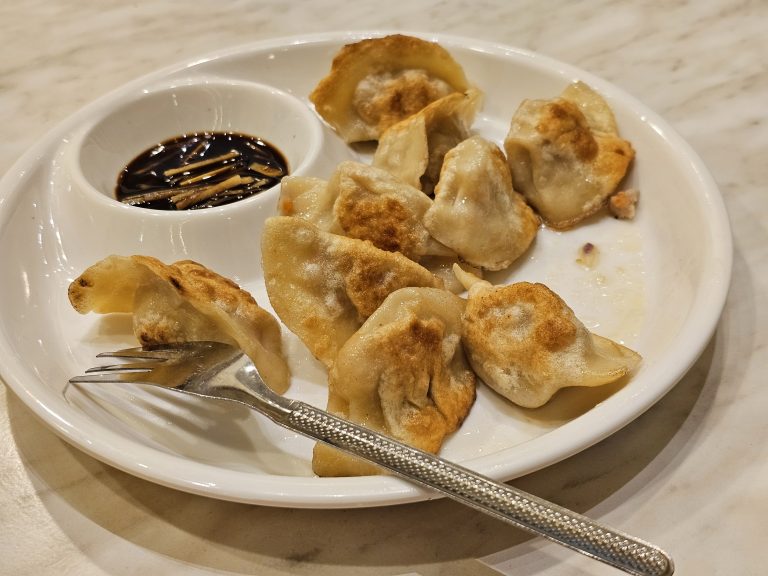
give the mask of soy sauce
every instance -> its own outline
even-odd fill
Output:
[[[228,204],[251,196],[274,186],[288,173],[287,161],[279,150],[261,138],[233,132],[202,132],[178,136],[164,141],[143,152],[128,164],[119,175],[116,188],[116,196],[119,201],[140,207],[163,210],[199,209]]]

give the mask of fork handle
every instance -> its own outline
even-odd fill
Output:
[[[359,426],[302,402],[294,401],[290,412],[281,424],[301,433],[381,466],[399,475],[436,490],[457,501],[528,531],[539,535],[631,574],[642,576],[665,576],[674,573],[673,561],[664,551],[653,545],[600,524],[588,518],[505,484],[500,483],[462,467]]]

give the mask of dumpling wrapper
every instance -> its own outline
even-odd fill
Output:
[[[584,82],[576,81],[568,85],[561,93],[560,97],[577,105],[583,114],[593,131],[609,134],[618,134],[618,127],[613,112],[601,95]]]
[[[592,333],[581,323],[563,300],[545,285],[522,282],[504,286],[494,286],[459,270],[454,270],[469,290],[468,302],[462,318],[462,334],[464,346],[471,365],[479,377],[494,390],[514,403],[527,408],[536,408],[545,404],[561,388],[572,386],[599,386],[613,382],[631,373],[641,362],[640,355],[628,348],[611,340]]]
[[[537,234],[539,220],[520,194],[513,189],[510,171],[502,151],[494,144],[479,136],[473,136],[460,143],[446,154],[435,191],[434,201],[424,216],[425,226],[432,236],[456,252],[461,259],[471,265],[489,270],[500,270],[507,267],[527,250]]]
[[[328,410],[337,415],[429,452],[437,453],[448,435],[455,431],[467,415],[475,399],[476,377],[467,363],[460,341],[461,315],[465,304],[462,298],[444,290],[431,288],[404,288],[391,293],[381,306],[343,346],[330,372]],[[313,471],[320,476],[353,476],[382,473],[380,468],[322,444],[317,444],[314,451]]]
[[[516,190],[521,192],[549,226],[558,229],[568,228],[600,210],[625,176],[635,154],[631,144],[618,136],[614,115],[606,101],[585,84],[578,82],[566,89],[560,97],[549,100],[524,100],[514,115],[504,145]]]
[[[298,176],[284,178],[279,203],[280,214],[288,216],[296,215],[310,221],[323,230],[362,240],[369,240],[378,248],[393,252],[399,252],[417,262],[424,256],[452,256],[453,252],[432,238],[423,223],[424,215],[432,205],[431,199],[418,190],[401,181],[387,172],[369,165],[352,161],[340,162],[324,188],[320,179]]]
[[[282,216],[289,216],[301,218],[310,222],[323,231],[341,234],[342,231],[334,213],[334,207],[337,197],[337,191],[328,186],[328,181],[320,178],[308,176],[289,176],[282,178],[280,185],[280,195],[278,201],[278,214]]]
[[[380,305],[391,292],[407,286],[442,287],[442,281],[420,265],[398,253],[381,250],[369,242],[324,232],[309,222],[296,217],[277,216],[267,219],[262,237],[262,263],[268,296],[275,311],[283,322],[307,347],[313,355],[327,366],[331,365],[342,345]]]
[[[193,261],[187,260],[168,265],[152,257],[138,255],[122,256],[112,255],[91,266],[70,284],[68,291],[70,303],[80,313],[132,313],[134,333],[142,345],[158,344],[186,341],[217,341],[239,346],[254,363],[263,380],[278,393],[286,392],[290,381],[290,372],[282,351],[280,324],[270,313],[259,307],[253,297],[232,281]]]
[[[460,294],[464,292],[465,288],[457,278],[454,272],[454,266],[458,266],[463,270],[479,278],[483,278],[483,269],[472,266],[465,262],[461,262],[457,261],[457,256],[454,255],[449,257],[433,256],[427,256],[419,262],[423,266],[442,281],[445,289],[455,294]]]
[[[482,93],[473,88],[464,93],[451,94],[429,105],[416,114],[391,127],[381,136],[371,164],[389,172],[414,187],[420,189],[425,193],[431,195],[438,180],[445,154],[459,143],[470,136],[470,129],[476,114],[482,103]]]
[[[454,92],[464,92],[470,86],[461,67],[446,50],[436,43],[409,36],[396,34],[379,38],[367,39],[344,46],[333,59],[330,73],[319,82],[309,97],[319,115],[348,143],[375,140],[390,126],[414,114],[432,102]]]

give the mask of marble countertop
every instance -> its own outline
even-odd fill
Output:
[[[651,410],[605,441],[561,463],[514,481],[519,487],[659,544],[674,555],[679,574],[765,575],[768,504],[768,316],[768,130],[765,105],[768,94],[768,4],[759,0],[687,2],[596,0],[578,2],[429,0],[388,2],[199,0],[182,4],[143,1],[30,0],[0,4],[0,131],[0,174],[49,129],[94,98],[152,70],[211,51],[271,37],[336,30],[379,29],[448,33],[524,47],[591,71],[632,94],[667,119],[705,161],[725,199],[734,230],[734,276],[723,317],[703,355],[677,386]],[[446,500],[374,509],[320,510],[279,509],[224,502],[171,490],[122,473],[89,457],[56,437],[6,386],[0,389],[0,572],[13,575],[254,574],[372,575],[529,574],[543,575],[612,574],[616,571]]]

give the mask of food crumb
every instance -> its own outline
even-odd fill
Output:
[[[599,251],[596,245],[595,245],[590,242],[586,242],[579,250],[576,262],[587,268],[593,268],[597,265],[599,256]]]
[[[639,199],[639,190],[633,188],[631,189],[623,190],[616,193],[610,197],[608,207],[610,212],[615,218],[622,219],[633,219],[635,216],[637,203]]]

